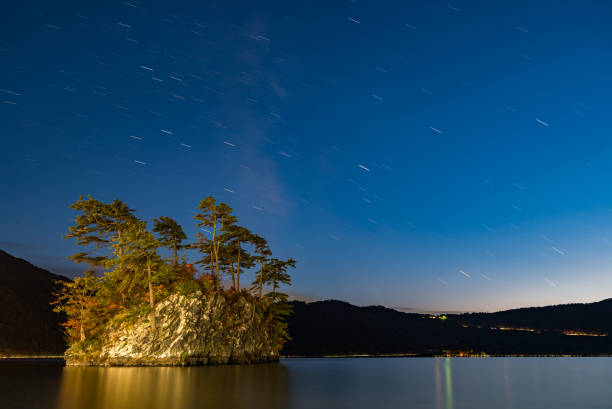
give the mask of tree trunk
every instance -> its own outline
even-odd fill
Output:
[[[123,266],[123,248],[121,242],[121,233],[120,228],[119,226],[117,232],[118,244],[118,257],[120,261],[120,270]]]
[[[220,243],[218,243],[215,250],[215,259],[217,278],[217,290],[221,289],[220,288],[220,276],[219,263],[218,252]]]
[[[85,319],[84,309],[82,303],[81,304],[81,309],[80,307],[81,312],[80,333],[80,341],[83,342],[86,340],[84,325],[84,317]]]
[[[238,240],[238,255],[237,260],[236,279],[236,291],[239,291],[239,289],[240,265],[241,247],[240,240]]]
[[[261,299],[263,295],[263,269],[264,271],[263,261],[261,261],[260,264],[261,268],[260,268],[259,287],[259,298]]]
[[[175,268],[176,268],[178,264],[177,247],[176,241],[177,240],[173,239],[173,251],[174,259],[173,263]]]
[[[123,248],[121,242],[121,228],[120,224],[117,228],[117,232],[118,242],[119,243],[118,248],[119,269],[122,274],[123,272]],[[121,294],[122,305],[125,306],[126,302],[126,298],[124,293]]]
[[[210,264],[209,262],[210,268],[210,273],[212,277],[214,277],[213,260],[213,254],[211,251],[210,256]]]
[[[214,217],[214,225],[212,239],[212,243],[215,260],[215,269],[217,280],[216,287],[217,285],[217,290],[219,290],[219,278],[218,257],[218,248],[216,244],[217,217]]]
[[[234,267],[234,263],[233,260],[230,264],[230,269],[232,277],[232,286],[235,290],[236,286],[235,275]]]
[[[149,299],[151,310],[150,317],[152,325],[152,329],[155,334],[156,329],[155,320],[154,302],[153,291],[151,275],[151,268],[150,261],[151,260],[147,259],[147,265],[148,283],[149,295]]]

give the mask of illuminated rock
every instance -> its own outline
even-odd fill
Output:
[[[243,297],[238,297],[231,303],[222,295],[203,297],[199,293],[194,296],[175,294],[155,306],[156,332],[152,330],[149,314],[145,314],[132,323],[127,321],[111,323],[105,333],[101,347],[84,350],[73,347],[67,350],[65,356],[67,365],[80,366],[94,365],[113,366],[181,366],[215,364],[273,362],[278,360],[278,346],[268,337],[264,328],[262,313],[255,311],[253,304]]]

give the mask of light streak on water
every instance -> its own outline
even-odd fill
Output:
[[[435,409],[442,409],[442,389],[441,385],[440,364],[440,358],[435,358],[434,370],[435,374]]]
[[[453,409],[454,405],[453,396],[452,381],[451,358],[446,357],[445,362],[445,375],[446,397],[446,409]]]

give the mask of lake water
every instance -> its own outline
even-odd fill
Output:
[[[84,368],[64,367],[62,361],[20,360],[0,361],[0,408],[106,409],[185,408],[245,409],[250,408],[275,409],[339,409],[384,408],[479,409],[515,408],[519,409],[612,408],[612,358],[349,358],[345,359],[286,359],[277,364],[175,368]]]

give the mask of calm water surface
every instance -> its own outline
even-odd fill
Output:
[[[396,409],[417,408],[450,409],[533,408],[543,409],[578,408],[612,408],[612,358],[354,358],[350,359],[286,359],[277,364],[180,368],[78,368],[64,367],[61,361],[0,361],[0,409],[21,408],[84,409],[193,408],[237,409],[241,408],[283,409],[348,408]]]

